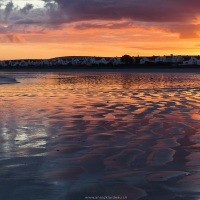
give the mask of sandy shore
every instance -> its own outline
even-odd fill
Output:
[[[14,77],[8,76],[0,76],[0,84],[6,84],[17,83],[16,79]]]
[[[200,75],[194,71],[200,69],[176,69],[170,70],[164,69],[125,69],[118,70],[114,73],[108,70],[73,71],[61,71],[53,73],[43,72],[0,72],[0,77],[5,77],[4,80],[12,81],[7,77],[15,77],[21,84],[0,85],[0,108],[1,118],[0,122],[1,140],[0,146],[1,150],[0,169],[0,199],[12,200],[31,199],[66,200],[83,200],[87,197],[111,197],[110,199],[145,200],[182,200],[194,200],[200,197],[200,133],[199,91],[200,81]],[[156,70],[161,74],[157,74]]]

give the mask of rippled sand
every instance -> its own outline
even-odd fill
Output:
[[[199,146],[200,138],[200,102],[200,74],[173,74],[167,73],[151,74],[136,73],[132,74],[114,73],[42,73],[10,73],[21,83],[17,84],[0,86],[0,111],[1,115],[0,126],[0,199],[16,200],[27,199],[62,200],[81,200],[87,197],[109,196],[114,198],[114,196],[132,200],[137,199],[146,200],[167,199],[199,199],[200,171]]]

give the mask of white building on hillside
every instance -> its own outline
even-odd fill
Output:
[[[109,61],[109,63],[111,63],[113,65],[117,65],[122,64],[121,59],[122,58],[117,57],[113,57],[115,58],[111,58]]]
[[[173,56],[172,61],[174,63],[182,63],[184,60],[185,59],[181,56]]]
[[[77,65],[81,64],[79,59],[77,58],[72,58],[72,65]]]
[[[132,59],[133,61],[131,62],[135,63],[136,62],[136,58],[133,56],[132,55]]]
[[[104,58],[95,58],[95,63],[94,64],[100,65],[101,64],[105,64],[105,65],[109,63],[109,61]]]
[[[151,61],[149,60],[151,59],[149,59],[145,57],[144,57],[140,59],[140,64],[144,64]]]
[[[166,63],[167,61],[167,57],[165,56],[159,56],[155,58],[155,63],[162,62],[162,63]]]
[[[197,65],[200,65],[200,59],[197,60]]]
[[[5,61],[0,61],[0,66],[4,67],[8,66],[7,65]]]
[[[183,61],[183,65],[197,65],[198,63],[198,59],[196,57],[192,57],[190,58],[186,59],[188,60]]]

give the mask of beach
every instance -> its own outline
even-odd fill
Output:
[[[124,70],[120,71],[97,71],[91,72],[83,71],[30,71],[0,72],[0,76],[13,77],[17,80],[18,84],[7,84],[0,86],[1,100],[0,104],[1,120],[0,126],[1,136],[0,150],[1,154],[0,165],[1,178],[0,183],[0,198],[20,200],[26,198],[56,200],[79,200],[96,197],[105,197],[135,200],[177,199],[181,196],[186,199],[193,199],[200,196],[198,187],[200,183],[198,154],[199,142],[199,95],[200,77],[199,73],[183,71],[173,72],[159,70],[150,72],[141,70],[132,72]]]

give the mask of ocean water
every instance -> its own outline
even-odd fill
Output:
[[[166,200],[170,199],[175,200],[182,199],[196,200],[200,199],[200,75],[192,73],[71,73],[44,73],[5,73],[15,77],[19,83],[13,84],[0,85],[0,195],[0,199],[13,200],[80,200],[91,199]]]

